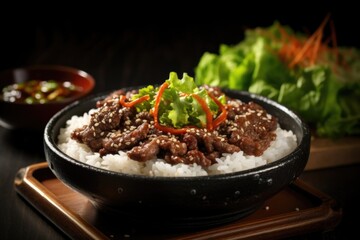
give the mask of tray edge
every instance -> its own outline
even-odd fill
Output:
[[[83,219],[77,214],[63,206],[63,205],[56,197],[56,196],[40,183],[33,175],[36,170],[49,167],[48,166],[47,162],[42,162],[19,169],[15,178],[14,184],[16,192],[19,194],[37,210],[51,222],[61,229],[64,233],[73,239],[85,239],[89,237],[92,239],[108,239],[104,234]],[[57,209],[57,212],[53,211],[53,207]],[[58,211],[63,214],[57,214]]]

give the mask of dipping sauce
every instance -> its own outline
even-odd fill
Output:
[[[70,98],[76,95],[80,90],[81,92],[81,87],[77,86],[72,83],[68,81],[63,82],[54,80],[33,80],[22,83],[18,83],[9,85],[3,88],[0,97],[3,101],[12,102],[31,104],[43,104],[49,102],[61,101],[66,98]]]

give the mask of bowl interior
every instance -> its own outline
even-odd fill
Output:
[[[57,137],[61,128],[65,126],[66,121],[74,115],[81,115],[95,106],[96,101],[105,97],[108,93],[102,94],[71,104],[60,111],[50,120],[45,129],[44,140],[45,155],[51,169],[58,178],[71,187],[88,197],[95,206],[104,211],[118,214],[135,219],[173,227],[208,226],[228,222],[245,216],[259,208],[264,201],[277,193],[297,178],[303,170],[308,160],[310,145],[310,132],[308,126],[293,112],[271,100],[245,92],[223,90],[228,96],[240,99],[246,102],[254,101],[260,104],[271,114],[277,117],[282,128],[293,131],[298,140],[298,146],[291,154],[275,162],[252,169],[234,173],[197,177],[153,177],[118,173],[94,167],[78,161],[62,153],[57,146]]]

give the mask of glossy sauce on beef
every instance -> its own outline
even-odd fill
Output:
[[[148,112],[137,112],[135,107],[123,107],[119,101],[120,95],[126,95],[128,100],[135,91],[129,92],[120,90],[111,94],[104,100],[97,102],[97,112],[93,113],[89,124],[77,129],[72,133],[71,138],[90,147],[95,152],[99,152],[101,156],[108,154],[115,154],[120,150],[126,152],[131,159],[142,162],[154,159],[161,158],[171,164],[183,163],[188,164],[196,163],[202,166],[209,166],[216,163],[216,159],[224,153],[231,153],[242,151],[248,155],[260,156],[269,147],[271,142],[276,138],[277,119],[270,115],[259,105],[253,102],[246,103],[236,99],[227,98],[226,108],[228,117],[214,131],[209,131],[205,128],[189,128],[185,134],[172,134],[161,131],[154,127],[154,117]],[[222,94],[218,88],[206,88],[215,96]]]

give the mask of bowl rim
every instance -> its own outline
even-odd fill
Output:
[[[81,69],[69,66],[56,64],[39,64],[37,65],[32,65],[21,67],[12,68],[6,69],[0,72],[0,75],[4,75],[9,74],[12,72],[24,70],[26,71],[31,70],[43,70],[54,71],[65,72],[80,76],[86,80],[88,87],[84,89],[74,96],[72,97],[57,101],[52,101],[45,103],[35,103],[29,104],[21,102],[10,102],[4,101],[0,99],[1,102],[8,104],[23,106],[27,106],[27,105],[31,106],[52,105],[67,104],[75,100],[82,98],[90,93],[94,90],[95,86],[95,78],[89,73]]]
[[[292,118],[299,124],[302,131],[303,136],[300,142],[298,142],[296,148],[289,154],[273,162],[263,165],[245,170],[228,173],[200,176],[151,176],[118,172],[97,167],[88,164],[75,159],[69,156],[60,150],[55,141],[51,136],[52,131],[51,128],[62,116],[64,114],[74,109],[80,105],[93,101],[95,102],[105,97],[110,93],[115,91],[113,90],[97,93],[76,101],[68,105],[52,116],[46,125],[44,131],[44,144],[57,155],[70,163],[89,170],[104,174],[150,181],[186,181],[223,180],[231,178],[237,178],[240,176],[245,177],[253,175],[255,176],[279,167],[285,165],[293,159],[293,156],[303,151],[301,147],[308,145],[310,146],[311,132],[307,123],[297,114],[285,106],[275,101],[260,95],[244,91],[229,89],[223,89],[226,94],[230,92],[259,100],[267,103],[284,112]],[[143,86],[136,86],[132,87],[121,88],[121,89],[128,90],[139,88]],[[307,163],[308,159],[305,160]]]

